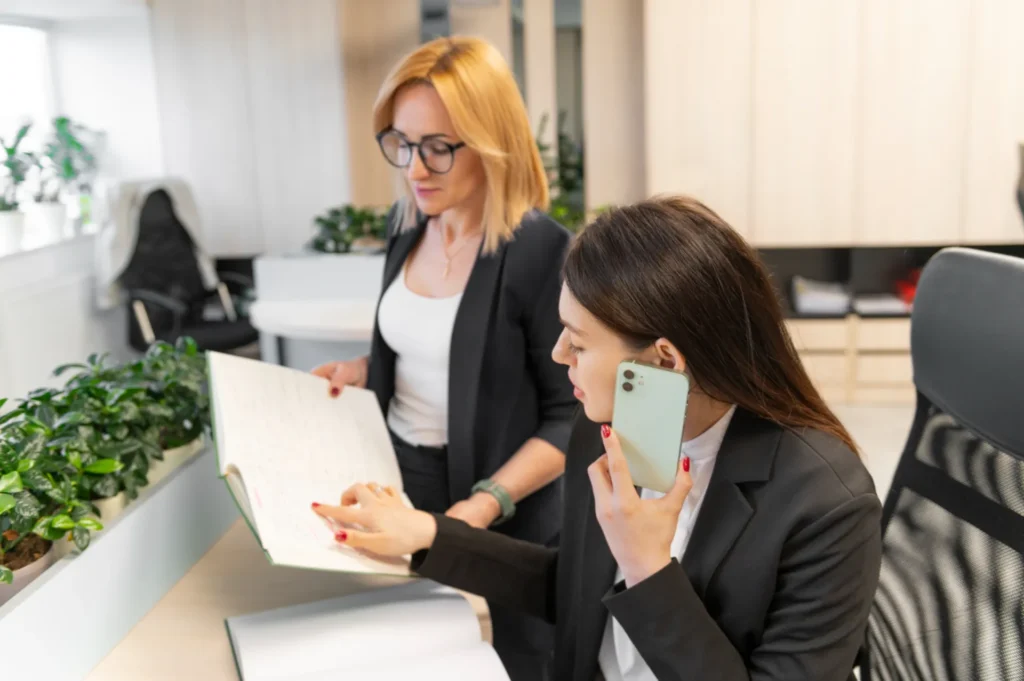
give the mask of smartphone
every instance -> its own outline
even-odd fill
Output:
[[[617,434],[634,483],[642,487],[664,493],[671,488],[677,475],[690,383],[686,374],[671,370],[626,360],[617,368],[617,381],[614,401],[612,426]]]

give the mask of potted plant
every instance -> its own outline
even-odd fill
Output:
[[[206,361],[192,338],[182,337],[173,345],[160,341],[151,345],[141,363],[141,372],[147,384],[148,403],[145,410],[159,430],[158,439],[163,455],[156,461],[151,462],[150,483],[155,482],[183,463],[202,448],[205,434],[210,425],[209,400],[206,391]]]
[[[115,461],[120,465],[110,470],[86,470],[80,482],[85,494],[101,518],[109,520],[117,516],[148,482],[148,474],[151,460],[161,455],[157,430],[144,410],[146,385],[132,376],[132,366],[107,366],[106,357],[93,354],[85,364],[64,365],[54,370],[57,377],[72,369],[78,370],[61,391],[37,391],[30,396],[30,401],[50,400],[60,418],[56,435],[68,452],[88,460],[95,458]]]
[[[24,234],[24,214],[19,210],[18,193],[19,187],[25,180],[28,172],[34,164],[33,156],[19,149],[32,124],[26,124],[20,127],[10,143],[0,137],[0,147],[3,151],[3,157],[0,161],[0,231],[0,253],[12,251],[19,248]]]
[[[584,168],[581,149],[565,130],[566,112],[560,112],[557,129],[557,158],[552,157],[551,145],[540,141],[548,122],[548,115],[542,116],[538,132],[536,136],[538,149],[549,177],[549,192],[551,197],[549,211],[550,216],[572,232],[577,232],[586,224],[587,220],[583,197],[583,180]]]
[[[102,529],[102,524],[90,515],[93,510],[80,485],[83,476],[116,470],[120,463],[88,454],[82,456],[66,449],[67,442],[58,436],[58,431],[76,420],[73,415],[60,417],[52,402],[53,394],[22,402],[20,407],[0,416],[0,604],[9,599],[57,559],[56,541],[66,538],[82,552],[89,546],[92,531]]]
[[[68,216],[68,209],[61,199],[69,197],[88,184],[97,167],[96,157],[89,147],[96,138],[96,133],[66,117],[54,118],[52,132],[41,154],[36,158],[39,177],[33,210],[36,214],[44,232],[52,239],[59,238],[63,233]]]
[[[386,244],[386,213],[372,208],[360,208],[348,204],[330,209],[323,214],[314,218],[314,223],[318,231],[309,245],[312,250],[325,253],[363,253],[372,254],[384,252]]]

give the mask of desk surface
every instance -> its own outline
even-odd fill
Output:
[[[265,301],[257,300],[250,306],[249,313],[253,326],[262,333],[289,338],[323,341],[370,341],[372,334],[376,311],[376,299],[361,300]]]
[[[86,681],[172,681],[235,681],[237,676],[224,624],[225,617],[339,596],[397,582],[396,578],[351,576],[271,566],[243,521],[238,520],[224,536],[132,630],[88,676]],[[481,620],[482,635],[489,641],[490,627],[485,602],[476,596],[467,596]]]

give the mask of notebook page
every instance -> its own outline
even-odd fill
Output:
[[[231,618],[226,622],[244,681],[267,681],[294,678],[303,674],[335,672],[374,661],[420,660],[444,651],[470,648],[482,640],[479,621],[468,600],[455,590],[425,580],[307,604]]]
[[[455,679],[465,679],[475,681],[509,681],[509,676],[492,646],[482,641],[468,647],[430,653],[413,659],[388,657],[374,660],[361,660],[357,666],[283,677],[272,681],[341,681],[345,679],[372,679],[376,681],[451,681]]]
[[[222,470],[233,465],[240,471],[261,542],[275,563],[327,569],[383,572],[405,574],[409,570],[375,562],[352,550],[338,546],[327,523],[310,511],[311,502],[337,503],[342,492],[356,482],[375,481],[401,489],[401,477],[388,432],[374,393],[349,387],[336,399],[329,398],[325,381],[307,373],[254,360],[209,352],[212,401],[217,405],[215,431]],[[320,556],[312,565],[308,555]]]
[[[215,415],[215,434],[218,444],[222,472],[231,464],[256,464],[273,466],[281,462],[281,455],[303,453],[303,462],[322,467],[344,462],[348,478],[355,480],[374,480],[401,489],[401,477],[383,415],[373,391],[349,387],[338,398],[330,398],[326,381],[307,372],[223,353],[209,352],[211,400]]]

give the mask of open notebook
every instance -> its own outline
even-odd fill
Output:
[[[401,474],[383,416],[373,392],[347,387],[338,398],[330,399],[326,382],[310,373],[250,359],[211,351],[207,353],[214,441],[220,473],[254,535],[272,564],[331,571],[410,575],[408,555],[402,559],[375,559],[336,542],[330,523],[311,512],[311,502],[338,503],[342,492],[356,482],[375,482],[402,490]]]
[[[508,681],[509,677],[492,647],[482,640],[479,621],[469,602],[456,591],[426,580],[328,600],[226,619],[226,626],[241,681],[337,681],[341,679],[373,679],[377,681],[445,681],[462,678],[477,681]]]

